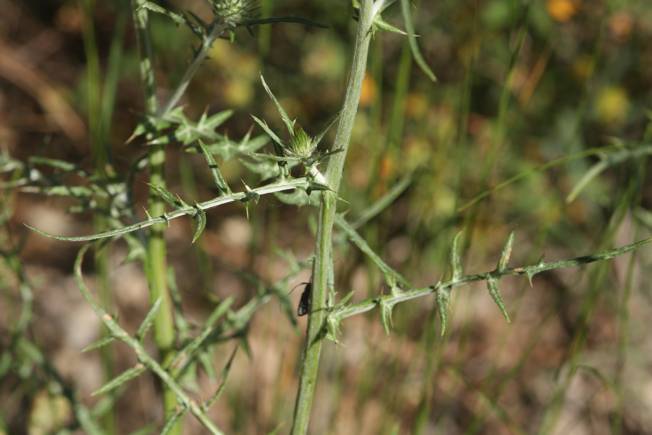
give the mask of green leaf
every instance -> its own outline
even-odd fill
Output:
[[[181,198],[173,194],[165,188],[161,186],[148,183],[148,185],[153,189],[151,189],[156,195],[162,199],[169,205],[174,208],[183,208],[188,207],[188,204],[184,202]]]
[[[266,92],[272,100],[276,107],[281,117],[283,122],[288,130],[290,136],[294,136],[294,132],[295,120],[290,119],[290,118],[286,112],[278,101],[265,81],[263,75],[261,74],[260,78],[263,86]]]
[[[123,263],[128,263],[137,260],[144,260],[146,255],[145,247],[143,245],[140,239],[132,234],[125,234],[124,238],[127,243],[127,255],[123,261]]]
[[[207,376],[211,381],[215,381],[216,375],[215,370],[212,364],[212,353],[211,348],[204,348],[197,353],[197,358]]]
[[[203,232],[206,226],[207,219],[206,216],[206,212],[198,206],[195,207],[197,211],[193,217],[195,224],[195,228],[191,244],[193,244],[196,242]]]
[[[207,118],[202,118],[202,122],[198,123],[198,128],[202,131],[214,131],[225,122],[234,114],[233,110],[225,110],[212,115]]]
[[[455,281],[459,280],[463,276],[463,271],[460,252],[460,243],[463,232],[459,231],[456,235],[453,240],[453,245],[452,245],[450,261],[451,263],[452,276],[452,280]]]
[[[180,15],[153,2],[148,0],[144,0],[140,3],[140,7],[149,11],[160,14],[166,16],[171,19],[177,24],[184,24],[185,22],[184,18]]]
[[[382,323],[385,331],[388,336],[391,332],[393,323],[392,318],[392,313],[394,304],[388,303],[385,299],[381,298],[380,302],[381,318]]]
[[[338,339],[341,333],[341,317],[335,314],[331,313],[326,318],[326,338],[336,343],[340,343]]]
[[[338,214],[337,213],[335,222],[340,229],[342,229],[350,241],[360,249],[380,270],[384,275],[392,277],[396,282],[409,287],[410,285],[409,281],[390,266],[376,253],[360,235],[345,219],[342,215]]]
[[[160,435],[167,435],[172,429],[175,425],[178,420],[187,410],[186,408],[181,407],[172,415],[166,420],[165,424],[161,430]]]
[[[135,366],[123,372],[105,384],[99,389],[92,393],[93,396],[98,395],[104,394],[113,390],[121,386],[127,382],[137,377],[147,370],[144,365],[139,363]]]
[[[496,304],[502,313],[508,323],[511,323],[511,321],[502,298],[496,279],[490,276],[487,281],[487,286],[490,294]]]
[[[269,127],[266,122],[261,120],[255,116],[251,115],[253,119],[264,131],[272,140],[274,145],[274,150],[277,156],[281,157],[285,156],[283,150],[287,148],[287,147],[283,142]]]
[[[115,336],[107,335],[90,344],[82,349],[81,352],[83,353],[99,349],[111,343],[115,340]]]
[[[153,323],[157,313],[161,306],[162,298],[158,297],[146,315],[143,321],[139,327],[136,334],[136,340],[142,341],[151,327]]]
[[[425,61],[420,51],[416,38],[410,7],[410,0],[401,0],[402,13],[404,18],[404,22],[408,35],[408,39],[411,51],[414,59],[417,64],[424,73],[431,81],[436,82],[437,78]]]
[[[447,329],[449,309],[450,299],[450,289],[441,287],[436,290],[436,300],[441,321],[442,330],[441,331],[441,336],[445,335]]]
[[[238,347],[236,346],[230,356],[228,360],[223,368],[221,372],[221,380],[220,384],[216,390],[213,394],[205,403],[202,407],[207,410],[218,400],[224,390],[226,386],[226,382],[228,378],[233,362],[237,353]]]
[[[67,161],[42,157],[40,156],[32,156],[27,160],[30,164],[47,166],[56,169],[66,172],[72,172],[78,170],[77,166]]]
[[[213,178],[216,187],[220,193],[224,193],[228,194],[232,192],[229,187],[221,173],[217,164],[213,156],[208,150],[201,140],[197,142],[207,162]]]
[[[501,254],[501,256],[498,265],[498,271],[503,272],[508,266],[509,261],[511,256],[513,243],[514,239],[514,232],[511,232]]]
[[[403,31],[403,30],[392,25],[385,21],[379,13],[374,20],[374,27],[388,32],[395,33],[400,35],[407,36],[407,32]]]

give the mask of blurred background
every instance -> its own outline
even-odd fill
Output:
[[[517,232],[511,265],[524,265],[582,255],[645,238],[651,225],[652,192],[648,172],[652,91],[652,11],[649,0],[421,0],[414,14],[421,50],[439,79],[435,85],[414,65],[405,37],[379,31],[373,38],[368,69],[346,169],[341,208],[355,218],[407,176],[412,181],[396,202],[360,230],[373,249],[417,285],[431,285],[446,276],[451,239],[464,229],[464,263],[467,274],[492,270],[511,230]],[[447,334],[442,338],[434,297],[397,306],[391,335],[386,335],[376,311],[344,321],[340,344],[325,345],[311,431],[316,434],[482,433],[652,434],[652,363],[650,249],[576,270],[563,270],[535,276],[532,288],[525,278],[502,280],[502,292],[513,323],[507,325],[482,283],[455,290]],[[34,156],[65,160],[92,172],[95,163],[90,143],[99,140],[108,144],[114,172],[124,174],[145,149],[142,143],[126,143],[143,114],[137,50],[128,1],[0,0],[0,152],[5,160],[25,161]],[[93,215],[69,213],[70,201],[13,187],[5,175],[0,196],[4,224],[0,276],[0,434],[55,434],[62,426],[77,434],[70,392],[87,407],[99,402],[91,393],[104,383],[102,353],[80,351],[99,337],[102,326],[76,287],[71,271],[79,245],[51,240],[27,232],[23,222],[56,234],[85,234],[93,232]],[[354,24],[350,1],[262,0],[260,14],[301,16],[330,26],[326,29],[284,24],[237,31],[235,42],[217,40],[183,100],[189,118],[230,108],[236,112],[219,131],[237,140],[253,125],[250,114],[265,118],[277,132],[283,125],[259,81],[261,71],[284,107],[308,132],[316,135],[340,108],[349,65]],[[193,245],[191,221],[174,221],[166,233],[170,260],[191,330],[202,324],[217,302],[233,295],[238,308],[257,293],[250,276],[271,284],[289,275],[288,255],[304,261],[314,249],[315,210],[264,198],[255,206],[232,205],[210,211],[205,235]],[[223,395],[210,414],[228,434],[288,433],[291,422],[306,317],[293,327],[274,298],[260,307],[247,328],[245,349],[237,352]],[[110,251],[111,308],[126,329],[135,331],[149,307],[147,283],[139,263],[124,263],[128,248],[120,241]],[[151,21],[160,101],[168,99],[193,55],[193,33],[158,14]],[[123,390],[115,402],[115,433],[156,433],[162,421],[157,385],[150,376],[140,376]],[[354,290],[356,301],[385,291],[382,274],[353,246],[338,244],[335,261],[339,296]],[[170,190],[190,200],[210,200],[212,179],[204,160],[168,145],[166,174]],[[225,164],[223,173],[232,186],[261,183],[236,161]],[[295,305],[311,272],[306,268],[282,283]],[[119,344],[110,350],[115,373],[134,365],[135,356]],[[201,0],[175,0],[164,4],[209,18],[211,9]],[[212,362],[218,373],[240,341],[226,339],[214,351]],[[145,177],[134,179],[134,189],[139,210],[147,203]],[[218,382],[200,372],[194,394],[204,395]],[[399,6],[387,10],[384,20],[403,28]],[[577,193],[573,190],[600,161],[604,168]],[[192,418],[186,418],[186,434],[203,433]],[[85,277],[93,286],[99,271],[89,262]],[[16,347],[16,330],[28,344]]]

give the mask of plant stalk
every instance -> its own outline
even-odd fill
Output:
[[[151,302],[161,299],[161,306],[154,321],[154,338],[163,366],[173,357],[175,336],[173,314],[171,300],[167,285],[166,245],[164,236],[165,224],[158,224],[152,226],[147,242],[145,267],[150,291]],[[135,25],[141,59],[140,64],[140,71],[145,93],[145,113],[152,116],[157,114],[158,106],[153,68],[153,58],[151,44],[148,32],[148,12],[144,6],[145,0],[132,0]],[[156,145],[149,148],[148,160],[150,173],[150,191],[148,205],[150,215],[157,216],[165,214],[165,203],[156,192],[156,188],[165,188],[164,168],[165,160],[165,150],[163,145]],[[163,400],[165,420],[177,413],[177,394],[165,384],[163,390]],[[183,426],[180,419],[168,433],[174,435],[180,435]]]
[[[111,158],[110,145],[107,137],[108,131],[108,122],[104,124],[102,97],[110,98],[102,93],[102,75],[100,71],[100,65],[94,20],[95,0],[81,0],[81,5],[85,15],[83,34],[83,38],[86,61],[87,107],[87,115],[92,156],[94,161],[96,174],[101,180],[106,181],[108,176],[107,172]],[[111,307],[113,304],[109,273],[109,265],[110,251],[109,246],[95,251],[94,260],[97,273],[100,297],[104,307]],[[101,348],[100,355],[103,373],[106,382],[114,377],[114,355],[111,347]],[[101,424],[104,432],[108,435],[116,433],[116,416],[113,409],[103,416]],[[94,227],[97,232],[105,231],[108,227],[106,214],[95,214],[94,219]],[[101,208],[108,208],[107,201],[100,201]],[[114,41],[120,39],[119,33],[115,34]],[[106,336],[109,331],[105,329],[102,333]]]
[[[291,434],[307,434],[318,375],[319,361],[324,333],[324,325],[327,312],[326,305],[332,261],[333,226],[335,221],[337,195],[341,182],[345,160],[358,107],[362,85],[366,69],[371,33],[371,26],[373,21],[372,0],[361,0],[360,10],[351,69],[344,102],[334,142],[333,149],[342,150],[331,157],[326,173],[327,184],[330,189],[322,193],[313,273],[312,304],[310,311],[298,392],[295,405],[293,424]]]
[[[176,107],[183,96],[192,79],[207,56],[210,49],[215,40],[221,36],[227,29],[227,25],[220,23],[213,23],[210,28],[211,28],[210,32],[202,42],[201,47],[197,51],[191,63],[185,72],[179,84],[175,90],[172,96],[162,111],[162,115],[166,114]]]

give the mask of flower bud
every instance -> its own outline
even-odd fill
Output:
[[[315,150],[315,145],[313,140],[303,129],[303,128],[297,125],[294,129],[294,134],[290,142],[290,151],[298,157],[303,158],[310,158]]]
[[[215,15],[223,21],[228,27],[235,27],[244,23],[249,19],[253,18],[256,8],[255,0],[212,0],[212,4]]]

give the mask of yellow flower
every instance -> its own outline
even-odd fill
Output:
[[[628,96],[623,88],[615,86],[603,88],[598,95],[595,108],[596,114],[599,120],[604,123],[614,125],[622,124],[626,119],[630,104]]]
[[[561,22],[565,22],[571,19],[577,12],[579,8],[579,3],[575,0],[547,0],[547,10],[551,17],[557,21]]]

